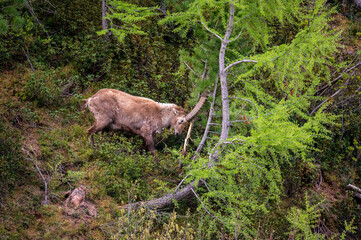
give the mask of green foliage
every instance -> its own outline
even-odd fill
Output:
[[[10,29],[15,31],[20,29],[24,24],[24,19],[20,14],[23,9],[25,5],[25,1],[23,0],[14,0],[10,1],[1,1],[0,4],[0,35],[3,35],[7,34]]]
[[[327,239],[326,235],[314,230],[318,227],[321,215],[321,209],[320,209],[322,202],[314,205],[311,205],[310,201],[307,194],[305,196],[305,209],[301,209],[296,207],[292,207],[287,215],[287,219],[291,225],[290,230],[290,235],[295,239],[307,239],[314,240],[323,239]],[[348,224],[345,220],[345,226],[344,230],[341,234],[337,234],[333,235],[331,239],[340,239],[344,240],[347,233],[354,233],[356,228],[353,224],[355,223],[353,218]]]
[[[62,68],[50,68],[46,70],[41,71],[37,71],[30,73],[26,80],[25,86],[20,94],[23,99],[21,100],[26,100],[35,102],[39,107],[52,107],[56,106],[61,107],[64,103],[69,103],[70,107],[74,107],[74,104],[78,104],[77,99],[80,96],[75,94],[82,87],[84,83],[84,79],[80,77],[76,72],[71,66],[67,66]],[[45,66],[39,64],[39,68],[45,68]]]
[[[141,139],[134,139],[116,134],[109,136],[98,133],[94,138],[98,148],[93,152],[91,159],[96,161],[96,165],[98,169],[95,173],[94,180],[102,186],[103,190],[102,192],[114,198],[120,202],[128,202],[130,193],[132,197],[136,195],[139,199],[144,199],[147,195],[149,191],[147,182],[145,177],[152,172],[154,161],[148,152],[144,155],[134,152],[140,149],[143,143]]]
[[[42,131],[39,140],[39,147],[41,151],[41,155],[36,157],[39,165],[39,167],[49,179],[48,186],[50,192],[54,193],[66,186],[78,185],[85,177],[85,173],[79,170],[74,169],[74,166],[82,166],[85,161],[88,160],[85,156],[88,149],[84,147],[86,140],[87,142],[86,136],[84,136],[84,130],[77,124],[68,125],[64,128],[58,128],[48,131]]]
[[[296,109],[292,106],[288,106],[287,102],[282,101],[273,108],[265,108],[261,106],[248,112],[244,111],[249,118],[251,125],[249,129],[240,127],[240,131],[234,131],[228,141],[221,161],[212,168],[206,168],[209,159],[199,159],[196,163],[192,163],[188,173],[197,181],[201,179],[207,179],[207,190],[201,197],[203,203],[212,214],[216,216],[230,229],[239,228],[244,237],[256,234],[254,227],[254,219],[263,214],[268,214],[268,209],[272,203],[278,203],[283,192],[283,169],[288,169],[296,163],[295,159],[299,161],[310,161],[307,154],[312,148],[316,136],[327,137],[327,133],[321,123],[328,123],[333,118],[327,118],[323,116],[318,119],[310,119],[307,124],[301,125],[291,121]],[[236,218],[239,224],[235,226]]]
[[[330,114],[323,113],[321,108],[313,117],[309,115],[311,101],[315,100],[316,87],[319,83],[330,81],[330,66],[337,67],[332,57],[336,50],[339,34],[329,29],[328,24],[332,12],[322,7],[323,1],[315,1],[314,6],[305,6],[302,1],[271,1],[267,2],[251,1],[234,2],[236,10],[231,40],[226,51],[226,66],[235,62],[246,59],[256,60],[257,64],[251,63],[236,65],[229,70],[235,77],[228,75],[228,80],[233,95],[230,108],[231,128],[227,142],[214,146],[218,139],[214,135],[214,141],[208,141],[210,156],[216,150],[220,151],[219,160],[210,168],[209,158],[201,158],[191,164],[187,172],[190,176],[187,181],[204,181],[206,191],[200,195],[201,205],[198,210],[206,208],[208,213],[229,230],[238,232],[242,238],[253,238],[256,234],[256,219],[267,213],[272,204],[278,204],[283,191],[284,171],[301,162],[311,162],[310,153],[315,150],[316,139],[328,138],[330,133],[325,126],[334,124],[336,118]],[[195,31],[195,35],[200,38],[199,46],[190,54],[184,52],[181,56],[193,65],[199,76],[202,65],[200,59],[207,62],[211,77],[218,72],[217,51],[220,45],[216,35],[223,39],[228,22],[229,1],[193,1],[184,12],[173,14],[163,20],[163,23],[176,23],[175,31],[186,33],[190,29],[196,29],[200,26],[207,32],[206,36]],[[274,35],[278,26],[292,26],[293,30],[292,35],[281,42]],[[193,77],[194,81],[199,83],[199,78]]]
[[[340,114],[341,108],[333,107],[338,100],[331,100],[327,106],[310,115],[315,102],[323,99],[314,96],[319,85],[331,82],[331,72],[343,65],[337,57],[339,32],[332,31],[336,23],[330,24],[330,16],[336,12],[324,6],[324,1],[288,1],[280,0],[258,1],[234,1],[236,8],[235,24],[226,53],[226,65],[245,59],[257,60],[257,63],[247,63],[236,65],[229,70],[228,81],[231,98],[230,110],[232,125],[227,143],[216,147],[218,126],[213,124],[204,153],[193,163],[189,156],[180,156],[179,150],[183,137],[174,137],[166,129],[157,147],[159,161],[157,165],[149,152],[141,150],[143,142],[140,138],[108,133],[98,133],[94,136],[96,147],[91,147],[85,133],[93,118],[88,112],[80,112],[79,105],[82,100],[102,88],[114,88],[162,102],[171,102],[190,108],[198,98],[198,94],[213,83],[218,73],[219,40],[213,33],[223,36],[226,28],[230,1],[174,0],[156,1],[168,15],[157,16],[154,1],[113,1],[108,17],[113,35],[103,38],[94,34],[101,29],[101,1],[43,0],[29,1],[41,25],[23,5],[23,1],[0,1],[0,58],[2,91],[7,95],[1,95],[0,142],[0,234],[4,239],[106,238],[245,239],[268,239],[274,229],[273,237],[285,237],[284,229],[290,225],[294,238],[312,238],[317,234],[314,228],[321,212],[306,199],[305,210],[294,207],[301,201],[299,195],[307,188],[313,188],[317,176],[337,190],[349,183],[359,184],[361,169],[361,156],[358,100],[352,103],[345,100],[353,109],[342,108],[343,117],[338,118],[322,112],[326,108]],[[190,204],[192,214],[181,216],[185,208],[183,203],[174,203],[179,214],[155,213],[143,210],[131,212],[119,210],[119,204],[160,197],[174,190],[181,176],[188,176],[187,181],[197,180],[202,186],[196,190],[197,196]],[[330,221],[325,223],[335,232],[343,228],[350,232],[354,231],[350,216],[355,215],[354,223],[359,227],[358,207],[351,197],[339,191],[321,215]],[[88,198],[96,204],[99,215],[88,223],[78,215],[67,216],[62,209],[63,193],[79,184],[90,186]],[[22,142],[21,134],[39,148],[38,164],[48,181],[52,205],[41,208],[44,186],[33,165],[27,166],[20,148],[28,142]],[[189,149],[190,153],[200,140],[206,116],[200,113]],[[357,23],[352,23],[345,33],[353,38],[347,41],[358,44],[360,28]],[[207,152],[211,154],[219,149],[219,160],[211,169]],[[214,122],[219,124],[221,101],[217,94]],[[180,159],[184,165],[185,173],[180,173],[177,166]],[[27,174],[26,167],[32,170],[31,177],[23,181]],[[30,62],[36,70],[28,76]],[[319,196],[327,195],[322,185]],[[345,232],[335,238],[347,238]],[[201,21],[213,32],[206,31]],[[329,137],[330,132],[336,133],[333,139]],[[112,36],[119,36],[120,42]],[[12,7],[17,2],[21,5]]]
[[[183,218],[181,223],[175,211],[168,217],[167,215],[166,220],[160,221],[157,217],[156,212],[140,208],[139,210],[131,211],[126,211],[122,209],[119,217],[116,222],[106,224],[102,227],[107,236],[111,239],[157,239],[162,240],[169,239],[190,240],[196,238],[196,231],[190,227],[189,220],[191,222],[189,210],[184,220]]]
[[[74,67],[74,69],[82,75],[79,79],[82,86],[86,85],[92,82],[103,80],[110,71],[110,70],[113,65],[115,52],[119,50],[116,45],[112,45],[104,42],[100,37],[91,34],[87,34],[76,38],[64,38],[62,45],[66,49],[67,53],[64,57],[69,57]]]
[[[30,76],[26,83],[24,90],[24,96],[26,100],[36,101],[37,105],[42,106],[50,106],[56,104],[60,104],[61,99],[60,94],[61,90],[59,88],[61,81],[60,79],[54,79],[54,70],[43,73],[42,71],[40,74],[35,73],[30,75]]]
[[[4,19],[2,15],[0,15],[0,34],[6,34],[8,30],[9,27],[6,20]]]
[[[313,230],[317,225],[320,217],[321,216],[319,207],[320,203],[315,205],[311,206],[309,199],[308,201],[308,196],[306,193],[305,198],[305,210],[294,207],[292,207],[288,214],[287,219],[291,225],[291,230],[290,235],[297,239],[305,239],[303,238],[310,239],[325,239],[325,236],[322,234],[314,233]]]
[[[111,21],[110,27],[108,31],[108,29],[104,29],[98,32],[99,35],[103,35],[110,31],[115,35],[120,42],[124,42],[125,37],[130,34],[144,35],[145,33],[139,25],[139,23],[146,20],[151,17],[156,15],[155,10],[147,7],[141,7],[135,4],[129,3],[123,1],[117,0],[111,0],[109,4],[110,8],[110,13],[108,13],[106,19]]]
[[[330,70],[329,66],[337,66],[333,58],[332,54],[337,51],[337,40],[340,35],[332,30],[328,29],[329,16],[333,12],[323,11],[319,8],[315,8],[307,14],[300,12],[300,22],[307,21],[307,24],[300,24],[299,31],[294,37],[291,42],[275,46],[270,49],[263,54],[259,54],[251,58],[259,61],[252,70],[239,76],[238,81],[243,81],[257,72],[259,76],[268,80],[258,81],[253,81],[252,84],[266,84],[275,86],[281,96],[289,98],[300,95],[311,96],[314,94],[315,88],[320,82],[330,81]],[[277,90],[272,90],[271,95],[277,93]],[[269,98],[264,101],[269,101]]]
[[[21,151],[21,147],[20,143],[21,137],[19,131],[16,129],[9,127],[4,118],[0,114],[0,196],[0,200],[5,197],[14,189],[17,184],[20,184],[23,180],[27,165]]]

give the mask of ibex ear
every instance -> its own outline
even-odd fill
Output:
[[[175,108],[172,109],[175,115],[177,115],[177,112]]]

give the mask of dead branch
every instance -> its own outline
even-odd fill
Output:
[[[226,141],[222,143],[225,144],[231,144],[232,145],[237,144],[241,145],[244,143],[241,143],[246,141],[242,139],[235,139],[231,141]]]
[[[201,80],[203,81],[206,77],[208,69],[207,64],[207,60],[202,60],[204,63],[204,69]]]
[[[194,71],[184,60],[183,62],[191,72],[193,72],[196,76],[201,77],[201,76]]]
[[[353,63],[359,56],[359,55],[355,57],[348,66],[344,69],[340,75],[330,82],[330,84],[325,84],[327,85],[323,87],[317,91],[315,95],[322,95],[325,90],[327,89],[340,79],[343,75],[343,74],[351,71],[357,67],[361,65],[361,61],[357,62],[355,65],[350,68],[349,68]]]
[[[32,156],[29,151],[24,148],[22,148],[23,152],[25,152],[28,157],[30,157],[26,159],[30,161],[35,165],[35,166],[41,177],[44,183],[45,189],[45,198],[43,202],[42,203],[43,205],[47,205],[49,204],[48,197],[48,184],[42,172],[38,166],[37,161],[37,159]]]
[[[32,71],[34,72],[35,70],[31,61],[28,54],[25,50],[26,49],[22,48],[23,52],[27,59],[27,60],[29,63]]]
[[[194,190],[191,188],[191,192],[192,191],[194,195],[198,200],[202,206],[202,207],[209,215],[218,220],[222,223],[224,224],[224,221],[223,221],[216,216],[215,216],[209,212],[209,211],[205,206]]]
[[[225,72],[232,67],[238,64],[246,62],[258,63],[258,61],[246,59],[238,61],[237,61],[230,64],[224,69],[224,73]]]
[[[360,193],[361,193],[361,189],[358,187],[351,184],[349,184],[348,183],[347,188],[357,192]]]
[[[223,40],[221,36],[220,36],[214,31],[213,31],[210,29],[208,27],[203,21],[203,17],[201,13],[200,12],[198,5],[197,4],[198,11],[200,18],[201,23],[205,28],[205,29],[211,33],[218,38],[218,39]]]
[[[37,22],[39,25],[43,30],[47,36],[48,37],[50,37],[49,34],[42,23],[40,21],[36,15],[36,14],[33,8],[28,0],[25,0],[25,5],[28,9],[30,13]]]
[[[215,99],[217,87],[218,80],[218,76],[217,75],[214,85],[213,93],[212,94],[213,98],[210,109],[208,118],[206,127],[202,138],[201,141],[198,146],[192,159],[193,160],[195,160],[198,156],[198,155],[201,151],[204,145],[207,138],[208,133],[210,128],[213,113],[214,109]]]
[[[164,209],[169,206],[173,204],[174,201],[178,201],[183,200],[189,198],[191,198],[193,194],[191,189],[195,189],[199,186],[195,186],[195,182],[192,182],[185,187],[173,193],[170,193],[160,198],[152,200],[133,203],[127,204],[120,207],[124,209],[129,209],[143,207],[150,209]]]
[[[185,139],[183,148],[182,150],[183,154],[186,154],[186,150],[188,143],[188,141],[190,138],[191,131],[193,126],[194,120],[192,120],[189,126],[187,134]]]
[[[310,115],[312,115],[314,113],[327,102],[331,99],[333,98],[341,92],[344,88],[339,88],[341,89],[338,89],[335,93],[325,100],[311,111]],[[343,86],[343,87],[348,85],[349,82],[352,77],[355,73],[355,70],[347,80]]]

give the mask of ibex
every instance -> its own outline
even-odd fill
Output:
[[[94,146],[93,134],[107,127],[113,130],[123,130],[131,132],[142,137],[148,150],[155,156],[154,137],[155,133],[161,133],[164,128],[174,129],[175,134],[182,132],[187,122],[193,118],[197,114],[204,104],[207,98],[207,92],[203,93],[199,101],[191,112],[187,113],[183,108],[174,104],[166,103],[159,103],[147,98],[134,96],[118,90],[110,89],[101,89],[94,95],[89,98],[84,100],[83,108],[88,107],[94,116],[95,120],[94,124],[87,130]]]

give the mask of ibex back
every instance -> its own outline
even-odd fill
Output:
[[[102,89],[90,98],[84,100],[83,108],[88,107],[93,114],[95,119],[94,124],[88,129],[88,133],[91,138],[92,143],[94,145],[93,134],[108,127],[113,130],[125,130],[141,136],[145,142],[146,146],[153,155],[155,155],[154,138],[155,133],[161,133],[163,128],[167,128],[174,129],[175,134],[182,132],[187,122],[194,117],[206,101],[207,94],[203,94],[200,100],[195,107],[189,114],[181,107],[174,104],[164,103],[159,103],[147,98],[134,96],[118,90],[110,89]]]

